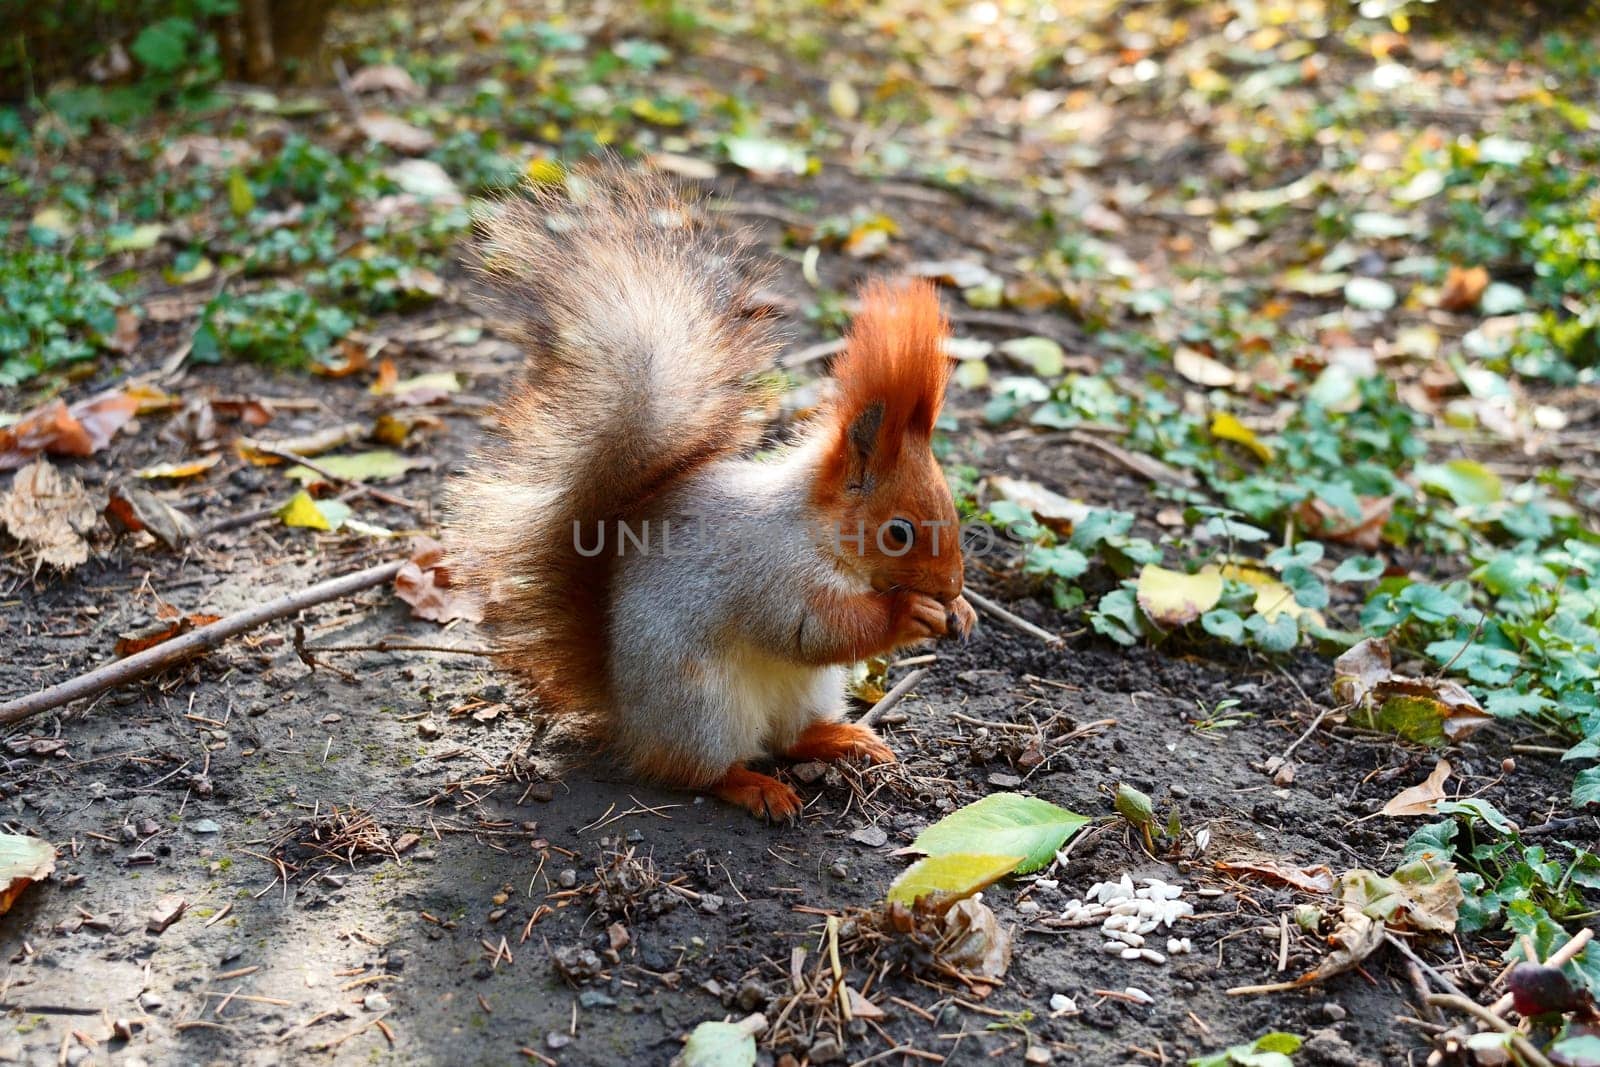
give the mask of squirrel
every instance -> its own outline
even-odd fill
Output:
[[[460,579],[481,591],[500,666],[528,685],[546,713],[571,718],[593,742],[610,745],[633,776],[706,792],[774,821],[794,818],[802,803],[792,787],[746,766],[759,759],[895,761],[894,753],[870,727],[842,721],[848,665],[924,639],[969,635],[977,617],[964,596],[957,512],[930,443],[948,379],[947,322],[930,281],[869,282],[834,368],[835,394],[793,443],[762,459],[763,422],[754,417],[778,347],[755,293],[765,275],[746,248],[716,237],[664,181],[612,165],[568,178],[566,193],[534,187],[482,220],[477,268],[497,291],[514,340],[527,351],[526,371],[497,408],[493,437],[454,481],[447,499]]]

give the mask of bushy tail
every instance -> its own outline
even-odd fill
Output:
[[[588,559],[575,548],[574,523],[581,524],[585,544],[593,546],[597,522],[626,518],[643,502],[708,461],[749,449],[760,439],[761,425],[750,417],[757,373],[770,367],[777,347],[764,319],[752,309],[752,291],[760,277],[738,248],[713,237],[664,182],[608,166],[571,178],[568,192],[541,190],[503,202],[483,224],[479,266],[498,290],[501,311],[527,352],[526,375],[501,403],[496,434],[449,491],[452,535],[462,579],[480,589],[503,664],[531,683],[546,708],[604,721],[606,620],[609,568],[604,554]]]

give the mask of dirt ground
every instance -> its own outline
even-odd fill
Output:
[[[1293,785],[1279,788],[1263,768],[1302,732],[1328,689],[1325,661],[1207,660],[1180,648],[1123,650],[1078,632],[1059,650],[988,618],[968,645],[946,646],[887,732],[901,763],[800,785],[810,802],[798,825],[769,827],[714,801],[636,785],[542,736],[483,658],[400,651],[323,654],[313,671],[296,655],[290,626],[270,626],[155,684],[111,694],[87,708],[34,721],[7,736],[4,794],[9,816],[63,847],[54,880],[25,895],[4,925],[6,1035],[0,1053],[14,1061],[505,1063],[542,1056],[563,1064],[665,1063],[697,1021],[784,1007],[793,949],[819,950],[820,912],[873,906],[906,861],[892,855],[938,814],[998,788],[1018,788],[1105,821],[1117,782],[1133,784],[1213,838],[1206,855],[1156,861],[1115,820],[1103,822],[1047,873],[1054,889],[1007,883],[986,896],[1018,934],[1011,974],[988,996],[895,973],[877,978],[883,1020],[799,1037],[780,1051],[850,1063],[900,1045],[960,1062],[1016,1061],[1033,1044],[1070,1063],[1170,1062],[1277,1028],[1320,1036],[1302,1057],[1321,1064],[1405,1063],[1424,1046],[1394,1018],[1416,1012],[1403,962],[1393,956],[1303,993],[1230,999],[1223,990],[1300,973],[1321,955],[1316,940],[1277,924],[1292,891],[1219,876],[1216,860],[1263,857],[1334,868],[1391,866],[1407,829],[1362,820],[1426,769],[1419,753],[1377,738],[1315,734],[1296,753]],[[378,560],[387,550],[293,536],[268,524],[217,536],[180,558],[117,550],[64,581],[15,582],[6,602],[5,641],[11,661],[0,696],[16,696],[101,662],[114,636],[149,621],[159,602],[220,615]],[[1072,895],[1122,873],[1223,890],[1177,930],[1195,949],[1160,966],[1102,955],[1098,931],[1045,926]],[[976,438],[961,447],[988,467],[1036,476],[1091,503],[1139,508],[1145,483],[1080,445],[1036,448]],[[382,591],[310,611],[300,620],[311,646],[406,642],[482,647],[482,635],[459,623],[443,633]],[[1500,803],[1511,817],[1536,824],[1553,790],[1525,760]],[[971,584],[1053,630],[1064,618],[975,562]],[[1491,731],[1463,747],[1457,773],[1473,784],[1497,778],[1505,739]],[[244,469],[200,515],[241,513],[272,500],[260,477]],[[285,433],[369,402],[350,384],[287,419]],[[1227,698],[1249,719],[1236,728],[1197,731],[1192,721]],[[437,500],[445,462],[396,487],[413,501]],[[475,430],[464,417],[434,455],[458,460]],[[185,901],[183,916],[158,934],[148,920],[169,895]],[[302,382],[251,382],[258,396],[305,398]],[[1096,994],[1132,985],[1155,998],[1148,1007]],[[846,959],[851,984],[872,981],[874,961]],[[221,368],[200,374],[220,394],[240,386]],[[456,369],[515,355],[491,343]],[[132,1040],[78,1040],[135,1022]],[[1073,997],[1080,1013],[1052,1015],[1051,995]],[[402,509],[362,512],[403,528]],[[112,451],[106,470],[149,458]],[[160,448],[136,433],[120,449]]]

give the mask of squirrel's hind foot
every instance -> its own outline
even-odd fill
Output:
[[[759,818],[764,817],[776,822],[790,820],[798,814],[802,807],[801,801],[794,789],[772,777],[752,771],[739,764],[730,767],[722,779],[708,791],[720,799],[744,808]]]
[[[818,721],[807,727],[783,754],[787,759],[831,762],[851,757],[861,757],[870,763],[879,764],[896,762],[895,755],[885,742],[869,727],[854,723]]]

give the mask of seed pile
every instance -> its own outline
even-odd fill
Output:
[[[1062,920],[1073,925],[1085,925],[1098,921],[1105,939],[1101,949],[1107,954],[1130,960],[1140,959],[1157,964],[1165,963],[1169,955],[1187,954],[1193,948],[1188,938],[1167,938],[1165,953],[1146,945],[1147,937],[1163,926],[1169,931],[1176,920],[1195,914],[1193,905],[1181,899],[1183,888],[1155,878],[1142,878],[1138,887],[1126,872],[1119,881],[1094,883],[1082,899],[1070,899],[1062,915]]]

